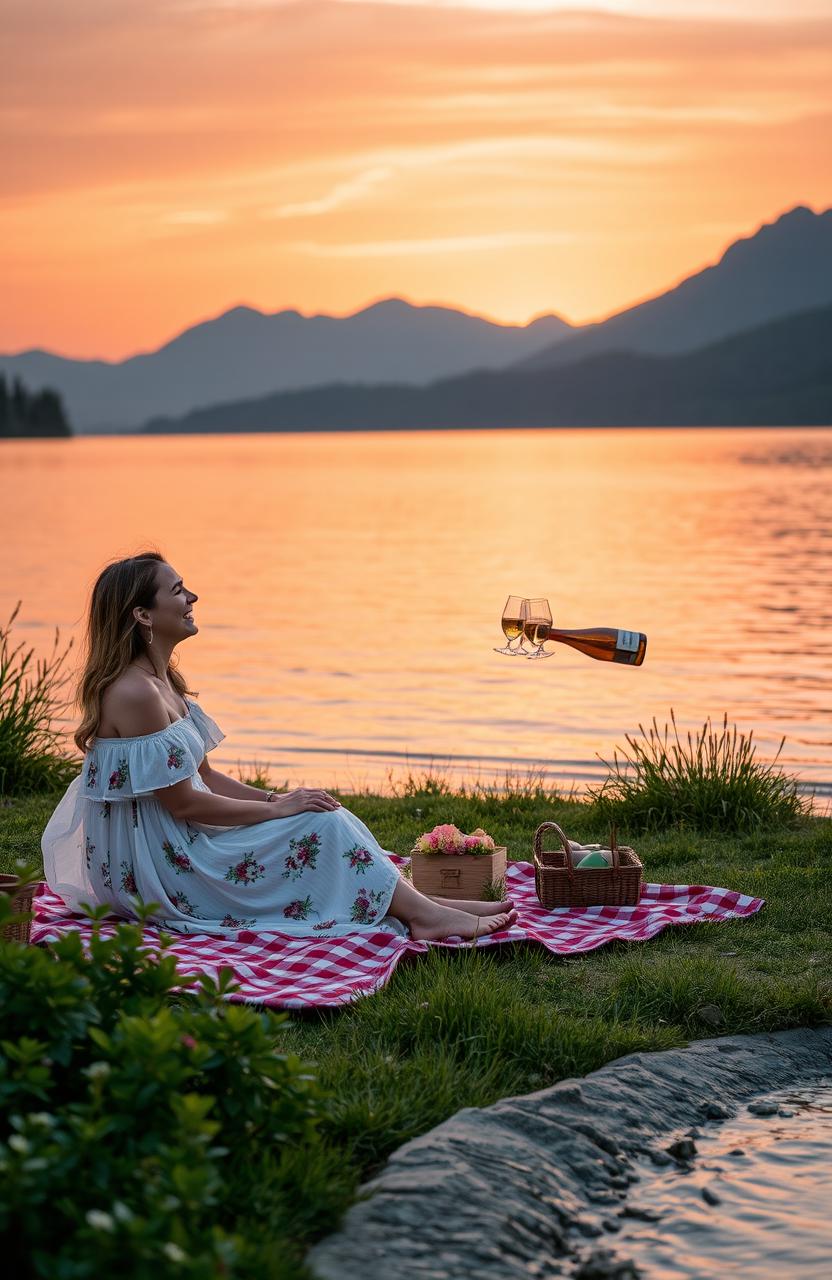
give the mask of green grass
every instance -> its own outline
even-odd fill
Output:
[[[261,1202],[249,1208],[264,1249],[276,1249],[282,1260],[281,1277],[304,1277],[302,1250],[317,1237],[332,1230],[359,1187],[395,1148],[466,1106],[486,1106],[504,1096],[529,1092],[587,1072],[634,1050],[662,1050],[700,1037],[829,1023],[832,1008],[832,820],[805,816],[796,823],[733,835],[701,834],[682,828],[636,836],[621,828],[618,837],[635,845],[645,864],[648,879],[674,883],[715,884],[766,898],[764,910],[747,920],[670,928],[648,943],[614,943],[582,957],[556,957],[534,946],[450,952],[437,948],[416,961],[403,960],[385,989],[344,1009],[295,1014],[280,1043],[311,1062],[331,1095],[320,1141],[269,1163],[262,1152]],[[459,795],[435,777],[427,788],[414,778],[391,797],[343,796],[342,800],[368,824],[385,848],[405,853],[419,834],[442,820],[469,830],[482,825],[514,858],[529,859],[535,826],[554,817],[573,838],[588,841],[606,836],[601,816],[591,804],[557,799],[533,782],[515,785],[505,797],[476,786]],[[39,860],[41,833],[59,795],[55,794],[0,804],[0,870],[14,870],[14,859]]]

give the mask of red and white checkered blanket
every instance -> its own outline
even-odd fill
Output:
[[[716,887],[643,884],[638,906],[542,909],[536,895],[533,864],[513,861],[507,868],[506,892],[518,910],[518,922],[510,929],[481,938],[474,943],[460,940],[427,943],[384,932],[346,934],[338,938],[292,937],[276,932],[241,931],[233,938],[204,935],[169,935],[175,939],[168,949],[182,975],[207,973],[216,978],[221,967],[230,966],[241,987],[227,995],[228,1000],[288,1008],[338,1006],[382,988],[404,955],[426,953],[430,946],[465,948],[498,945],[510,942],[538,942],[555,954],[573,954],[592,950],[614,939],[639,942],[653,937],[667,926],[747,917],[759,911],[765,900]],[[76,929],[87,940],[92,926],[84,915],[70,915],[61,899],[41,883],[36,892],[30,942],[46,944]],[[144,927],[145,950],[159,949],[159,930]],[[101,937],[110,937],[120,920],[111,917],[100,924]],[[410,860],[396,856],[394,862],[403,867]]]

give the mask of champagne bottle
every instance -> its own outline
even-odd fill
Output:
[[[646,634],[617,628],[601,627],[582,629],[564,629],[538,624],[537,631],[539,635],[538,644],[548,640],[559,641],[597,660],[610,661],[631,665],[642,665],[646,652],[647,639]]]

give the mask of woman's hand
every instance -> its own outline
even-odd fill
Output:
[[[306,788],[300,788],[277,796],[267,806],[275,811],[271,816],[276,817],[286,817],[309,811],[317,812],[333,810],[342,807],[338,801],[326,791]]]

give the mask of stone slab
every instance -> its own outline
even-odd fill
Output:
[[[685,1130],[721,1123],[758,1094],[827,1076],[832,1068],[832,1026],[767,1034],[697,1041],[682,1049],[625,1056],[584,1077],[565,1080],[552,1087],[482,1108],[467,1108],[397,1150],[379,1174],[360,1189],[361,1199],[347,1211],[340,1230],[316,1244],[305,1259],[316,1280],[462,1280],[474,1275],[483,1280],[525,1280],[568,1274],[586,1280],[632,1276],[600,1248],[591,1263],[573,1264],[586,1253],[586,1241],[601,1234],[600,1221],[619,1212],[634,1179],[633,1158],[648,1155],[658,1164],[685,1159],[686,1147],[667,1148],[690,1139]]]

